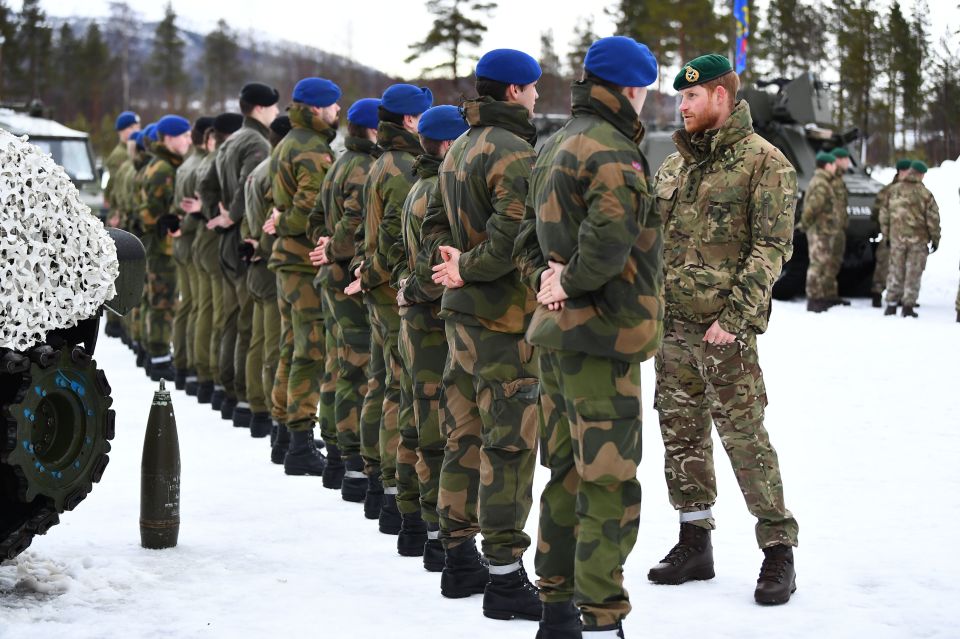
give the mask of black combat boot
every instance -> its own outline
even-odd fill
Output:
[[[882,308],[882,293],[871,293],[871,303],[873,308]]]
[[[363,502],[367,492],[368,480],[364,472],[364,462],[360,454],[347,455],[344,461],[344,476],[341,483],[341,495],[343,500],[356,503]]]
[[[122,337],[123,333],[122,324],[112,321],[107,321],[104,329],[106,337]]]
[[[960,323],[960,310],[958,310],[957,313],[956,322],[959,323]]]
[[[624,634],[621,623],[602,626],[584,626],[582,635],[584,639],[624,639]]]
[[[364,500],[364,515],[366,519],[375,520],[379,520],[383,503],[384,495],[380,472],[379,470],[368,477],[368,485]]]
[[[274,423],[269,412],[257,412],[252,414],[249,427],[251,437],[258,438],[264,438],[271,434],[274,427]]]
[[[396,503],[396,487],[391,488],[384,488],[384,494],[379,518],[379,529],[381,533],[391,535],[398,535],[401,529],[401,516]]]
[[[427,539],[424,545],[423,552],[423,562],[425,570],[429,572],[442,572],[445,565],[445,558],[442,543],[439,539],[439,525],[435,523],[426,523]]]
[[[253,417],[253,413],[250,408],[248,402],[238,402],[233,410],[232,417],[233,426],[239,428],[249,428]]]
[[[832,297],[827,299],[828,304],[832,307],[833,306],[850,306],[851,302],[850,301],[837,296],[838,297]]]
[[[147,361],[147,367],[146,369],[151,380],[158,383],[161,379],[173,382],[175,378],[176,373],[172,363],[172,359],[170,354],[154,357],[149,357]]]
[[[211,398],[211,408],[215,411],[220,411],[222,405],[226,397],[225,390],[220,386],[215,386]]]
[[[518,560],[515,564],[508,566],[489,566],[489,581],[485,588],[483,602],[483,615],[489,618],[501,620],[509,620],[515,618],[540,621],[544,612],[538,589],[530,582],[522,565],[522,561]],[[497,574],[505,570],[510,571]]]
[[[146,350],[139,342],[134,342],[134,351],[136,355],[136,365],[141,368],[145,368],[146,365],[149,359],[148,354]]]
[[[326,460],[317,448],[313,436],[312,428],[305,431],[290,432],[290,439],[289,448],[284,459],[284,470],[286,475],[304,476],[302,475],[321,476],[326,465]]]
[[[220,406],[220,412],[221,418],[228,421],[232,421],[234,412],[238,405],[237,399],[226,395]]]
[[[475,538],[469,538],[454,547],[445,549],[445,565],[441,577],[441,594],[447,598],[464,598],[476,594],[484,593],[489,579],[488,569],[481,559],[476,547]]]
[[[902,308],[902,317],[913,317],[915,318],[919,316],[915,311],[913,305],[904,304]]]
[[[898,305],[890,305],[888,304],[884,311],[884,316],[891,316],[896,314],[897,306]]]
[[[397,548],[399,555],[407,557],[423,557],[425,545],[427,541],[427,526],[423,519],[418,509],[415,513],[405,513],[401,515],[402,520],[397,543]]]
[[[812,298],[807,300],[807,311],[817,313],[825,312],[830,308],[830,304],[826,300]]]
[[[214,390],[214,383],[211,381],[199,382],[196,395],[198,403],[203,404],[211,403]]]
[[[290,433],[284,424],[278,424],[276,435],[271,445],[271,461],[275,464],[283,464],[289,447],[291,438]]]
[[[326,455],[327,465],[323,473],[322,484],[324,488],[335,490],[340,490],[345,473],[345,467],[338,446],[329,443],[326,447]]]
[[[563,602],[543,603],[543,611],[536,639],[582,639],[582,624],[579,610],[571,600]]]
[[[197,396],[199,388],[199,384],[198,379],[195,373],[194,373],[187,376],[185,380],[185,385],[184,389],[186,394],[193,397]]]
[[[186,369],[175,368],[175,372],[174,385],[177,390],[185,390],[186,379],[188,372]]]
[[[787,603],[792,595],[796,590],[796,582],[792,547],[779,544],[774,546],[763,549],[764,556],[755,592],[755,601],[760,604],[769,605],[775,605]]]
[[[654,583],[672,585],[678,585],[690,580],[708,580],[714,577],[713,553],[710,530],[688,523],[681,523],[679,541],[661,562],[649,570],[648,579]]]

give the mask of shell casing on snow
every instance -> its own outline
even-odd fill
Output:
[[[180,456],[176,423],[170,394],[161,380],[160,389],[155,392],[146,428],[141,469],[141,513],[140,518],[141,546],[150,549],[162,549],[177,546],[180,523]]]

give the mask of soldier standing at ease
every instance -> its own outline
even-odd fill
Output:
[[[889,242],[887,237],[881,237],[875,251],[875,267],[872,280],[871,295],[873,308],[882,308],[882,295],[885,288],[889,265]],[[909,172],[913,161],[905,158],[896,162],[896,173],[891,183],[883,187],[877,196],[876,203],[871,212],[871,218],[879,224],[879,211],[888,200],[892,187],[904,178]]]
[[[765,556],[754,596],[758,604],[786,604],[796,587],[792,547],[797,546],[798,524],[785,505],[778,459],[763,424],[766,395],[755,338],[768,327],[772,287],[791,253],[797,183],[795,170],[780,151],[754,132],[748,103],[735,100],[740,81],[726,57],[712,54],[699,57],[682,67],[673,84],[680,95],[684,128],[673,135],[678,152],[668,157],[658,171],[656,181],[657,204],[664,222],[664,248],[666,323],[663,342],[656,360],[657,382],[655,397],[665,449],[665,472],[671,504],[680,512],[680,540],[647,577],[656,583],[671,584],[714,577],[710,531],[716,526],[711,510],[717,496],[712,453],[711,420],[716,426],[751,514],[757,518],[756,539]]]
[[[639,118],[649,85],[658,79],[658,64],[648,48],[628,37],[616,36],[597,40],[586,53],[583,79],[572,87],[572,119],[542,148],[532,174],[526,212],[514,252],[522,273],[540,302],[527,331],[527,340],[538,348],[545,447],[542,463],[550,469],[550,478],[541,496],[536,568],[544,606],[539,638],[548,639],[579,637],[582,611],[584,637],[623,637],[621,622],[631,608],[623,582],[623,566],[637,539],[641,499],[637,470],[641,457],[640,362],[654,356],[663,334],[662,228],[638,149],[644,130]]]
[[[837,274],[834,270],[833,249],[835,245],[835,236],[844,232],[839,228],[835,202],[837,196],[833,183],[833,176],[837,165],[835,156],[830,153],[820,152],[816,157],[817,167],[804,195],[801,224],[807,239],[809,262],[806,279],[807,311],[818,313],[828,310],[834,305],[830,300],[831,291],[835,291]]]
[[[470,130],[455,141],[439,169],[439,186],[443,207],[430,207],[421,231],[424,248],[435,260],[433,280],[445,287],[441,303],[449,354],[443,380],[446,405],[445,428],[448,436],[441,472],[438,506],[446,566],[441,577],[441,595],[453,598],[484,592],[483,609],[486,616],[499,619],[521,618],[539,620],[542,608],[536,588],[529,581],[520,559],[531,542],[523,529],[532,504],[532,487],[537,445],[539,372],[532,347],[522,338],[536,305],[535,297],[524,285],[512,259],[513,245],[523,216],[531,169],[535,159],[536,130],[532,123],[541,68],[530,55],[510,48],[487,52],[476,65],[476,99],[466,101],[462,108]],[[483,534],[483,552],[489,562],[489,571],[477,555],[475,535]]]
[[[288,112],[293,128],[276,148],[271,161],[272,191],[275,207],[272,219],[277,236],[268,265],[277,275],[282,335],[280,360],[274,385],[273,402],[285,402],[287,424],[279,426],[277,444],[282,446],[282,438],[289,431],[289,448],[283,460],[286,474],[321,476],[326,464],[315,443],[313,432],[316,419],[320,379],[324,362],[324,345],[322,305],[312,282],[317,268],[310,262],[309,253],[315,246],[307,236],[309,217],[317,199],[321,184],[334,159],[330,144],[336,135],[339,113],[340,88],[330,80],[313,77],[298,81],[293,92],[293,102]]]
[[[892,188],[879,213],[882,235],[889,240],[890,252],[890,265],[886,287],[887,303],[884,315],[894,315],[899,304],[903,304],[902,317],[918,317],[915,309],[927,256],[938,249],[941,234],[939,210],[933,195],[921,182],[927,171],[926,163],[914,160],[909,174]]]
[[[110,211],[107,221],[110,226],[117,227],[120,223],[119,215],[121,211],[115,199],[115,190],[119,183],[118,179],[121,167],[128,159],[128,140],[133,133],[140,130],[140,117],[132,111],[124,111],[116,118],[115,127],[118,137],[118,143],[104,161],[104,167],[108,170],[109,178],[103,192],[104,200]]]
[[[828,289],[826,298],[831,307],[839,305],[849,306],[850,302],[838,296],[837,277],[842,268],[846,245],[846,230],[849,222],[848,205],[848,191],[843,178],[847,173],[852,163],[849,151],[844,147],[836,147],[830,152],[836,159],[836,167],[831,181],[834,191],[834,203],[837,231],[833,236],[833,244],[831,250],[829,265],[830,272],[834,273],[834,277],[827,280]]]

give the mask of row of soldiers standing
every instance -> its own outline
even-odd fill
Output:
[[[756,334],[766,330],[772,285],[790,252],[797,176],[783,155],[753,132],[748,105],[735,99],[740,80],[724,55],[695,58],[675,78],[685,125],[675,136],[678,149],[650,180],[638,149],[644,131],[638,115],[659,68],[647,46],[616,35],[593,43],[572,93],[573,117],[537,156],[532,119],[541,69],[531,55],[505,48],[486,53],[476,66],[478,97],[459,106],[433,106],[430,90],[400,83],[349,108],[344,154],[333,159],[341,90],[330,80],[308,77],[295,86],[287,118],[276,117],[279,94],[267,85],[248,83],[240,92],[241,116],[226,114],[193,123],[169,114],[139,134],[133,114],[122,114],[117,125],[128,153],[108,194],[118,223],[139,231],[148,251],[148,288],[140,316],[108,331],[127,336],[154,377],[171,377],[256,437],[271,434],[271,458],[290,474],[316,475],[395,536],[400,555],[422,557],[425,569],[441,573],[440,594],[453,599],[482,593],[486,617],[539,619],[542,639],[623,637],[622,620],[631,610],[621,571],[637,536],[640,508],[640,362],[657,354],[657,393],[670,502],[680,513],[680,540],[648,576],[656,584],[713,578],[711,507],[716,498],[710,423],[717,425],[751,512],[758,518],[757,541],[765,555],[755,594],[757,603],[785,603],[796,588],[792,561],[798,526],[784,503],[777,459],[762,424],[766,396],[756,350]],[[541,498],[536,589],[522,565],[537,449],[551,476]]]

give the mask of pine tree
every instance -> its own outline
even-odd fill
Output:
[[[464,48],[480,46],[483,34],[487,31],[486,25],[478,19],[470,17],[465,12],[485,14],[489,17],[497,7],[497,2],[483,2],[475,0],[428,0],[427,9],[435,18],[431,29],[422,41],[409,45],[412,52],[404,61],[408,63],[420,58],[438,48],[447,52],[449,56],[449,60],[425,69],[424,74],[448,68],[454,81],[459,77],[460,63],[465,56]]]
[[[48,94],[52,106],[60,107],[57,111],[58,116],[64,119],[73,119],[82,107],[76,91],[81,88],[78,75],[79,67],[81,42],[77,39],[69,23],[64,23],[59,30],[53,56],[54,60],[53,70],[57,74],[53,89]]]
[[[6,99],[7,80],[13,75],[11,71],[14,67],[15,62],[16,30],[15,17],[5,0],[0,0],[0,99]]]
[[[906,148],[906,131],[904,127],[902,118],[897,118],[903,98],[903,81],[905,76],[909,71],[907,65],[910,58],[909,48],[911,48],[910,27],[903,13],[899,2],[895,0],[890,8],[885,32],[883,36],[883,46],[880,50],[884,54],[887,79],[887,100],[890,111],[890,116],[892,133],[895,134],[897,128],[901,128],[903,137],[901,147]],[[891,148],[895,148],[895,139],[891,138]]]
[[[773,76],[791,78],[805,71],[820,71],[822,63],[826,59],[827,35],[826,20],[820,7],[807,5],[797,0],[771,0],[768,6],[764,28],[759,33],[756,50],[758,55],[768,63]]]
[[[555,49],[553,30],[548,30],[541,33],[541,40],[540,63],[543,75],[538,83],[539,102],[542,106],[542,110],[546,112],[565,112],[568,105],[566,98],[566,84],[563,79],[560,59]]]
[[[836,36],[840,60],[839,73],[843,80],[840,84],[841,90],[838,96],[839,124],[853,123],[861,129],[864,141],[868,141],[870,132],[871,90],[877,74],[876,53],[879,16],[872,6],[872,0],[860,0],[855,3],[848,0],[837,0],[835,7],[835,22],[838,30]]]
[[[574,28],[574,33],[567,58],[570,75],[575,78],[579,78],[583,70],[584,59],[589,48],[598,38],[594,30],[594,21],[592,16],[585,19],[580,18]]]
[[[925,103],[924,84],[924,72],[930,56],[930,25],[928,17],[929,9],[926,0],[917,0],[914,5],[909,27],[910,37],[904,62],[902,82],[903,94],[903,106],[905,114],[905,122],[912,122],[912,130],[915,136],[916,143],[919,143],[920,126],[921,114]]]
[[[110,80],[114,73],[113,59],[99,27],[96,22],[90,22],[81,45],[78,69],[78,84],[82,89],[84,111],[89,120],[96,125],[101,121],[110,98],[114,93]]]
[[[205,104],[208,109],[216,108],[221,111],[225,110],[226,98],[228,94],[235,94],[239,92],[239,48],[236,37],[230,29],[226,21],[222,19],[217,22],[217,28],[206,36],[205,41],[204,59],[205,75]]]
[[[164,19],[158,24],[155,31],[152,55],[148,67],[154,83],[162,90],[166,103],[165,108],[169,110],[175,109],[186,83],[186,76],[183,69],[185,44],[179,33],[176,23],[177,16],[169,0],[166,6]]]
[[[131,104],[131,76],[130,69],[135,62],[131,44],[137,32],[140,19],[137,13],[133,11],[127,2],[116,2],[110,2],[110,16],[107,26],[107,37],[110,48],[117,53],[121,85],[122,105],[127,106]]]
[[[40,6],[39,0],[24,0],[19,17],[19,27],[15,40],[15,49],[17,58],[20,62],[19,66],[20,92],[23,97],[31,100],[41,98],[47,86],[50,75],[50,57],[52,46],[52,31],[46,22],[46,15]]]

